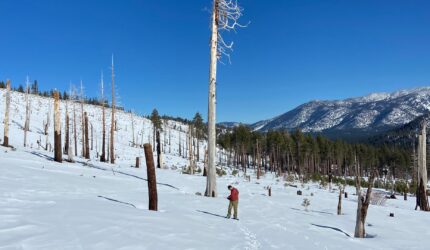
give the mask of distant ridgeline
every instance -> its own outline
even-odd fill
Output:
[[[39,90],[39,86],[37,80],[35,80],[29,87],[29,93],[35,95],[37,95],[45,97],[49,97],[53,98],[54,96],[54,90],[52,89],[48,91],[43,91]],[[84,95],[83,100],[84,104],[88,104],[100,106],[103,104],[101,99],[97,98],[85,97]],[[64,93],[59,92],[59,96],[60,100],[82,100],[81,97],[77,95],[76,96],[71,98],[70,94],[66,91],[62,92]],[[16,92],[25,93],[26,91],[25,87],[21,84],[17,86],[19,87],[11,87],[11,90]],[[6,88],[6,85],[4,81],[0,81],[0,89],[2,89]],[[124,110],[124,107],[115,106],[117,110]],[[110,106],[108,102],[106,100],[105,107],[110,107]]]
[[[416,147],[418,139],[417,138],[418,133],[421,127],[422,121],[426,120],[428,125],[430,120],[430,113],[428,113],[418,117],[410,122],[398,128],[390,130],[384,133],[368,138],[367,142],[376,145],[393,145],[407,149],[411,149],[415,146]]]

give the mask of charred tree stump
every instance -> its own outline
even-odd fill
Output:
[[[154,161],[151,144],[147,143],[144,146],[145,155],[147,168],[148,188],[149,202],[149,210],[157,211],[158,209],[158,205],[156,176],[155,170]]]

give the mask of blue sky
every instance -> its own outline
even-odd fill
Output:
[[[232,64],[219,65],[218,78],[218,121],[230,121],[253,122],[283,113],[307,101],[315,99],[337,99],[362,95],[378,91],[394,91],[399,89],[430,85],[430,1],[362,0],[351,1],[289,0],[277,1],[255,0],[238,0],[245,9],[243,23],[251,21],[249,27],[227,36],[235,42]],[[109,74],[111,54],[115,54],[116,81],[122,105],[141,114],[148,114],[155,107],[163,114],[192,118],[195,112],[207,113],[207,100],[209,56],[209,16],[210,0],[132,0],[114,1],[100,0],[39,1],[0,0],[0,80],[11,79],[14,86],[24,83],[27,73],[32,80],[37,79],[42,89],[68,89],[70,80],[77,85],[82,78],[87,96],[98,96],[100,70],[104,71],[106,84],[110,84]]]

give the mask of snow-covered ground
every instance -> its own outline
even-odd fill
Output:
[[[75,156],[76,163],[57,163],[52,161],[53,153],[37,147],[35,141],[41,137],[41,127],[46,114],[48,99],[38,98],[32,101],[41,104],[33,109],[30,142],[34,147],[22,147],[22,132],[20,125],[23,120],[22,96],[15,93],[12,111],[11,132],[11,143],[18,149],[0,147],[0,249],[247,249],[427,249],[430,244],[430,214],[414,210],[415,200],[411,197],[407,200],[388,200],[384,206],[370,205],[366,230],[371,238],[361,239],[353,238],[356,213],[356,197],[352,188],[348,188],[349,198],[342,201],[343,215],[336,215],[338,193],[319,188],[318,184],[306,184],[297,188],[286,186],[284,180],[268,174],[258,181],[252,173],[250,183],[244,178],[229,175],[217,178],[219,197],[209,198],[195,194],[204,192],[206,179],[199,175],[194,176],[183,174],[181,169],[188,161],[178,155],[179,133],[185,141],[185,133],[177,130],[180,126],[184,132],[188,127],[171,121],[172,149],[163,156],[166,169],[157,169],[158,212],[148,211],[148,197],[145,160],[141,169],[133,168],[135,157],[143,154],[142,149],[130,146],[130,114],[119,113],[119,130],[117,134],[117,152],[120,156],[115,165],[99,162],[94,158],[95,148],[92,152],[93,158],[88,161]],[[236,186],[240,190],[239,221],[225,219],[227,206],[228,184]],[[135,117],[141,129],[144,124],[144,140],[146,143],[151,132],[149,123],[145,118]],[[98,107],[85,106],[94,122],[101,116]],[[0,97],[0,120],[4,113],[4,97]],[[304,198],[311,200],[307,212],[301,205]],[[267,196],[266,186],[272,186],[272,197]],[[303,190],[303,197],[296,194],[298,189]],[[93,122],[96,130],[100,132],[100,127]],[[389,217],[389,213],[394,213],[396,217]]]

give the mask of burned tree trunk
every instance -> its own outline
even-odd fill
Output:
[[[339,193],[338,202],[337,211],[337,215],[341,215],[342,207],[342,190],[343,189],[339,188]]]
[[[157,154],[157,168],[161,168],[161,148],[160,137],[160,133],[158,129],[156,131],[156,140],[157,146],[156,144]]]
[[[64,153],[67,154],[68,154],[70,145],[69,144],[69,126],[69,118],[67,105],[66,103],[66,107],[65,122],[65,140]]]
[[[59,92],[55,90],[54,95],[54,160],[61,163],[62,161],[62,155],[61,136],[61,124],[60,111]]]
[[[256,157],[257,165],[256,163],[257,167],[257,180],[260,179],[261,172],[260,171],[260,157],[259,146],[259,142],[257,139],[256,144]]]
[[[84,125],[85,134],[84,136],[85,140],[84,142],[85,146],[85,157],[86,159],[90,159],[89,141],[89,134],[88,117],[87,112],[85,112],[84,115]]]
[[[204,163],[203,176],[207,176],[208,160],[208,152],[206,148],[205,148]]]
[[[3,146],[8,147],[9,145],[9,121],[10,103],[10,80],[7,80],[6,85],[6,105],[4,123],[4,135]]]
[[[140,167],[140,157],[136,157],[136,162],[135,167],[138,168]]]
[[[158,209],[158,204],[156,176],[155,170],[154,161],[151,144],[147,143],[144,146],[145,155],[147,168],[148,188],[149,202],[149,210],[157,211]]]

